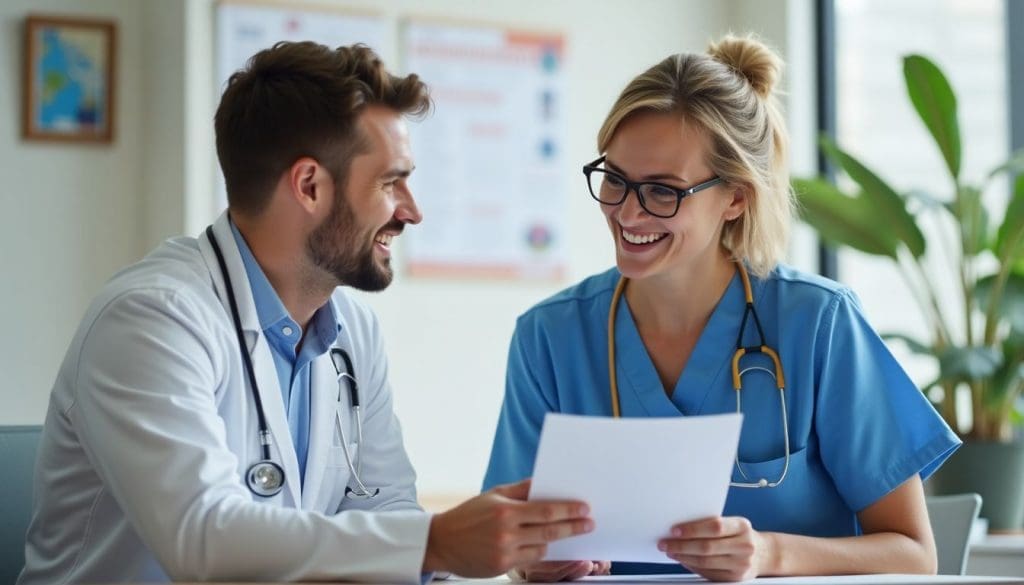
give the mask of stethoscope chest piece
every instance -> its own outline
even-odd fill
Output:
[[[249,489],[256,495],[262,497],[272,497],[280,493],[283,488],[285,480],[285,474],[283,468],[275,462],[267,460],[261,460],[250,466],[246,473],[246,482]]]

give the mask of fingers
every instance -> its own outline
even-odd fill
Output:
[[[542,524],[572,520],[585,519],[590,513],[589,506],[583,502],[573,501],[533,501],[521,503],[521,519],[524,524]]]
[[[578,579],[589,574],[592,567],[591,561],[550,561],[538,563],[524,569],[523,573],[528,581],[541,582],[552,582]]]
[[[522,543],[529,544],[546,543],[593,531],[594,525],[592,520],[584,518],[537,525],[524,526],[520,536]]]
[[[742,558],[732,555],[699,556],[677,555],[668,555],[674,560],[694,571],[702,573],[710,571],[729,571],[742,568]]]
[[[593,574],[594,563],[590,561],[579,561],[573,570],[567,572],[562,576],[560,580],[569,581],[577,580],[587,576]]]
[[[524,502],[523,515],[523,521],[527,523],[546,523],[586,517],[590,512],[589,507],[584,502],[568,500],[564,501],[551,500],[527,502],[532,479],[528,478],[514,484],[506,484],[492,488],[492,492],[507,498]]]
[[[531,478],[527,478],[516,483],[510,484],[506,484],[494,487],[491,491],[508,498],[523,501],[527,500],[531,483]]]
[[[706,557],[711,556],[730,555],[751,556],[755,551],[755,546],[749,538],[736,536],[727,538],[715,539],[665,539],[659,542],[658,549],[671,556]]]
[[[690,539],[705,538],[722,538],[739,534],[753,530],[748,518],[740,517],[712,517],[694,521],[678,524],[671,528],[671,537]]]
[[[671,531],[672,536],[659,541],[658,548],[680,564],[712,581],[736,581],[755,577],[759,574],[758,555],[760,538],[747,519],[739,517],[716,517],[675,525]]]

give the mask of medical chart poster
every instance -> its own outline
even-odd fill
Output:
[[[357,43],[367,44],[393,68],[397,65],[389,53],[394,44],[393,22],[379,15],[354,13],[294,3],[251,3],[229,1],[217,4],[216,31],[216,73],[218,102],[230,76],[245,65],[252,56],[280,41],[313,41],[332,48]],[[218,170],[217,177],[218,209],[226,205],[226,193],[223,179]]]
[[[561,35],[513,31],[499,27],[469,26],[411,21],[403,26],[402,47],[404,71],[418,73],[429,85],[436,106],[432,116],[411,126],[410,135],[417,166],[410,183],[425,220],[403,234],[407,272],[415,276],[555,280],[565,277],[567,264],[568,175],[564,59],[564,39]]]

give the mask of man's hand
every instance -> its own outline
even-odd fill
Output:
[[[423,568],[424,572],[447,571],[466,577],[489,577],[499,575],[514,567],[531,565],[540,561],[546,552],[548,542],[589,532],[593,529],[593,521],[588,517],[589,508],[585,503],[576,501],[526,501],[529,491],[530,479],[518,483],[500,486],[469,500],[446,512],[434,516],[431,522]]]
[[[532,582],[547,582],[570,581],[593,575],[610,575],[611,561],[545,561],[515,570],[526,580]]]

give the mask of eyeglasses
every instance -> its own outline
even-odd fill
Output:
[[[686,189],[679,188],[656,182],[634,182],[627,179],[620,174],[597,166],[606,162],[603,156],[588,164],[583,166],[583,172],[587,179],[589,190],[593,198],[601,204],[615,206],[623,203],[631,190],[636,192],[641,206],[646,212],[656,217],[670,218],[677,214],[681,202],[684,198],[724,182],[722,178],[717,176]]]

